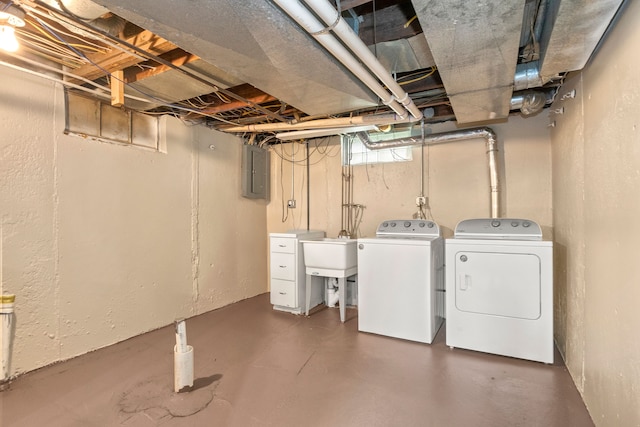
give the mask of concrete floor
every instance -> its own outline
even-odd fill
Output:
[[[554,366],[458,349],[451,350],[445,344],[445,328],[441,328],[432,346],[357,332],[357,310],[347,309],[347,322],[341,325],[337,309],[324,309],[307,318],[271,310],[268,293],[200,316],[187,320],[188,341],[195,349],[195,385],[190,393],[173,394],[173,348],[175,337],[173,325],[98,351],[21,376],[0,394],[0,422],[1,426],[243,426],[474,426],[545,426],[593,426],[592,421],[559,355]]]

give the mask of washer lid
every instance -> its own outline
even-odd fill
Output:
[[[417,219],[410,219],[408,220],[391,220],[383,221],[378,227],[376,233],[377,237],[440,237],[440,228],[435,222],[427,220]]]
[[[470,219],[459,222],[455,229],[454,237],[458,239],[486,239],[519,240],[542,240],[542,234],[541,227],[535,222],[530,220],[513,218],[481,218],[477,219]]]

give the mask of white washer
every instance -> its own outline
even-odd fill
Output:
[[[553,329],[553,282],[552,241],[543,241],[540,225],[530,220],[502,218],[498,219],[473,219],[462,221],[456,226],[454,238],[447,239],[445,244],[447,329],[446,342],[448,346],[461,348],[553,364],[554,356]]]
[[[423,220],[389,220],[379,224],[375,238],[358,238],[358,327],[359,331],[425,343],[431,343],[442,323],[444,314],[444,255],[443,242],[438,225],[431,221]]]

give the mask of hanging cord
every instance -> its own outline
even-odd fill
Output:
[[[425,139],[424,118],[421,121],[421,184],[420,195],[416,199],[416,206],[418,207],[418,211],[412,216],[417,219],[426,219],[425,207],[426,203],[426,198],[424,192],[424,151]]]
[[[430,145],[427,145],[427,171],[426,175],[427,179],[427,192],[426,203],[427,219],[431,220],[432,221],[436,221],[433,217],[430,205],[428,198],[428,195],[430,195]]]
[[[292,149],[291,162],[292,163],[291,168],[291,199],[295,199],[295,155],[294,144],[291,145]]]
[[[284,163],[284,152],[282,142],[280,142],[281,153],[279,157],[280,157],[280,183],[282,198],[282,209],[281,222],[284,223],[288,220],[289,210],[286,204],[284,197],[283,167]]]
[[[303,205],[303,201],[305,201],[304,192],[306,183],[306,179],[305,174],[303,169],[301,174],[300,193],[299,192],[300,198],[298,201],[300,203],[296,205],[300,208],[299,216],[296,222],[294,219],[294,229],[302,229],[302,225],[303,217],[301,209]],[[292,167],[296,167],[293,164]],[[295,214],[294,217],[295,219]]]
[[[310,158],[309,143],[310,142],[306,141],[306,163],[307,185],[306,189],[307,193],[307,198],[306,202],[307,206],[307,230],[311,229],[310,228]]]

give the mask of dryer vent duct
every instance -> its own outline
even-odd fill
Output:
[[[547,97],[545,93],[541,91],[535,91],[531,90],[512,95],[510,106],[512,110],[520,110],[523,116],[528,116],[533,115],[541,111],[544,107],[547,101]]]
[[[419,145],[432,145],[448,143],[466,140],[482,138],[486,141],[490,186],[490,202],[491,218],[498,218],[500,214],[498,162],[497,154],[498,150],[497,143],[497,137],[494,131],[487,127],[482,127],[448,132],[417,137],[409,137],[386,141],[381,141],[375,142],[370,139],[368,134],[364,132],[357,133],[358,137],[367,148],[373,150]]]

